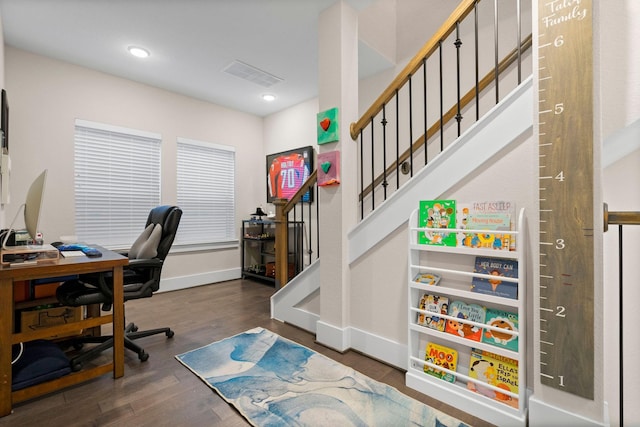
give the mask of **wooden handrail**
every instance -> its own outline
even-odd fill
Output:
[[[605,202],[604,207],[604,213],[603,217],[604,221],[604,232],[608,231],[608,224],[627,225],[640,225],[640,211],[609,211],[608,206]]]
[[[407,149],[386,169],[384,174],[379,175],[372,183],[365,187],[359,197],[360,202],[375,188],[382,183],[385,177],[396,172],[399,163],[400,165],[409,158],[412,152],[415,152],[424,145],[425,141],[427,141],[440,130],[440,122],[442,121],[444,125],[456,117],[458,109],[457,103],[443,115],[442,119],[437,120],[427,131],[426,138],[424,134],[419,137],[412,145],[412,149]],[[518,59],[518,48],[515,48],[498,64],[498,73],[501,74]],[[495,68],[492,68],[478,83],[478,91],[482,92],[495,80]],[[465,94],[460,100],[460,109],[462,109],[472,102],[475,98],[476,89],[474,87]],[[525,51],[531,48],[532,44],[532,36],[531,34],[522,42],[521,51]]]
[[[275,277],[276,289],[283,287],[289,280],[288,267],[288,251],[289,235],[288,214],[296,204],[300,202],[305,194],[312,189],[317,180],[317,170],[314,170],[290,200],[282,199],[275,199],[273,203],[276,209],[274,223],[275,221]]]
[[[444,23],[440,27],[431,38],[396,77],[358,121],[350,124],[350,135],[354,141],[361,132],[367,125],[373,116],[374,118],[393,97],[397,89],[401,88],[409,79],[423,64],[423,59],[428,57],[438,48],[440,41],[444,39],[455,30],[456,23],[462,20],[472,11],[474,6],[480,0],[463,0]]]
[[[283,214],[286,215],[290,212],[297,203],[301,201],[304,196],[315,184],[317,180],[317,169],[312,172],[307,179],[301,186],[297,192],[294,195],[284,206]]]

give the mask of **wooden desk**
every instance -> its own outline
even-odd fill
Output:
[[[60,257],[59,262],[17,267],[0,267],[0,416],[5,416],[11,413],[13,403],[19,402],[108,373],[112,370],[114,379],[124,376],[124,312],[123,289],[123,266],[128,264],[128,258],[100,247],[103,256],[99,258],[78,257],[66,258]],[[98,272],[113,271],[114,291],[113,314],[82,320],[74,323],[61,325],[39,330],[14,333],[14,313],[13,282],[17,281]],[[114,341],[113,358],[110,363],[70,374],[57,379],[20,390],[12,392],[12,379],[11,352],[12,344],[39,339],[47,338],[53,335],[94,327],[112,322]]]

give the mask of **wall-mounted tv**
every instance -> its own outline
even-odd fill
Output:
[[[9,142],[9,138],[8,140],[9,132],[9,110],[6,92],[3,88],[1,92],[0,127],[1,132],[2,130],[2,136],[1,147],[4,154],[8,154]]]
[[[266,159],[267,177],[267,202],[271,204],[274,199],[280,198],[288,200],[294,195],[306,180],[313,169],[314,157],[314,151],[312,146],[308,146],[295,149],[267,155]],[[303,202],[313,202],[313,192],[309,191],[302,198]]]

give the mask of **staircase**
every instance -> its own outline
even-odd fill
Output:
[[[351,125],[351,135],[359,146],[359,173],[360,194],[356,203],[360,204],[361,220],[348,234],[349,264],[355,265],[373,249],[384,247],[397,230],[404,230],[408,213],[417,207],[419,200],[437,198],[451,190],[503,152],[512,150],[531,135],[533,115],[532,78],[522,79],[523,58],[530,61],[525,53],[531,44],[530,36],[510,47],[504,46],[491,51],[488,69],[481,73],[482,56],[474,53],[470,79],[459,55],[462,46],[477,46],[482,33],[488,32],[478,19],[489,14],[482,8],[493,7],[494,2],[464,0],[440,28],[358,121]],[[317,258],[304,270],[278,291],[271,299],[273,317],[313,332],[320,317],[318,296],[320,291],[319,266],[321,260]],[[406,345],[399,341],[382,338],[394,333],[350,327],[351,347],[402,368],[406,363]],[[457,52],[458,59],[447,65],[454,67],[445,73],[441,68],[445,45]],[[520,5],[519,0],[509,0],[515,10],[517,40],[521,40]],[[436,76],[430,76],[431,60],[437,61]],[[376,293],[378,284],[371,284],[370,292]],[[503,22],[494,21],[493,26],[504,26]],[[436,108],[431,108],[431,99],[435,98]],[[443,80],[443,76],[452,76],[453,80]],[[524,67],[530,72],[530,63]],[[463,38],[471,33],[470,39]],[[406,309],[400,315],[406,316]],[[402,302],[406,306],[406,296]]]
[[[502,152],[511,150],[520,144],[532,133],[533,117],[533,92],[531,76],[505,98],[478,122],[453,143],[435,159],[418,172],[415,176],[357,225],[348,235],[349,245],[349,263],[353,264],[375,247],[385,244],[385,240],[398,229],[405,229],[408,213],[417,207],[420,200],[436,198],[450,190],[467,177],[486,165]],[[302,301],[312,299],[314,294],[319,292],[318,259],[311,266],[300,273],[288,284],[272,297],[272,317],[295,325],[315,333],[315,323],[319,317],[316,311],[299,305]]]

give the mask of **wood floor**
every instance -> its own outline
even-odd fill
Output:
[[[244,418],[192,373],[177,361],[174,356],[257,326],[261,326],[315,350],[370,377],[393,386],[408,395],[459,418],[470,425],[485,426],[489,424],[404,387],[404,372],[352,351],[342,354],[315,343],[313,334],[271,319],[269,297],[275,292],[272,286],[248,280],[235,280],[227,282],[178,291],[156,294],[153,298],[127,302],[126,307],[127,320],[135,322],[141,330],[170,325],[176,335],[171,339],[158,335],[139,340],[150,355],[147,362],[141,363],[135,354],[125,350],[125,377],[115,380],[107,375],[76,386],[16,405],[12,414],[0,419],[0,426],[220,426],[228,427],[249,425]]]

